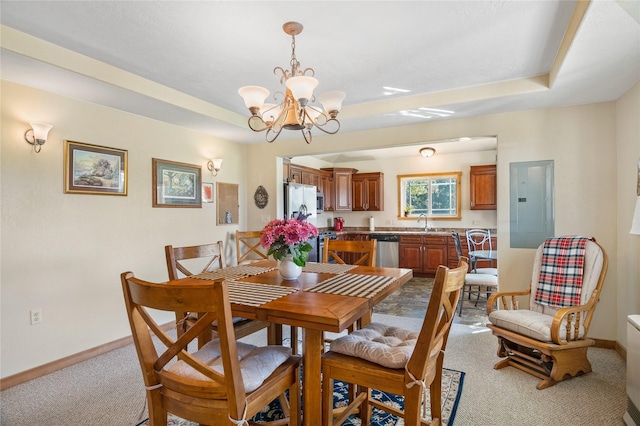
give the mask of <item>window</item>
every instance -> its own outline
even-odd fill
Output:
[[[398,175],[399,212],[399,216],[410,217],[414,218],[422,214],[426,215],[430,219],[460,219],[460,184],[461,172],[406,175]]]

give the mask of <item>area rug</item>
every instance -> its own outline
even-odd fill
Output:
[[[462,389],[465,373],[463,372],[444,368],[442,378],[442,423],[448,426],[453,425]],[[404,420],[390,414],[374,408],[371,421],[371,426],[404,426]],[[283,415],[279,402],[276,400],[250,420],[260,423],[280,419]],[[391,394],[373,389],[372,394],[374,398],[386,404],[402,409],[404,405],[402,396]],[[347,392],[348,386],[342,382],[336,381],[334,388],[334,407],[338,408],[347,404]],[[168,426],[197,426],[197,424],[169,414]],[[343,425],[348,426],[360,426],[360,420],[355,416],[351,416]],[[143,421],[135,426],[148,425],[148,418]],[[430,409],[426,418],[430,421]]]

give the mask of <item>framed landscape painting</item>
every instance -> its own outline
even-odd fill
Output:
[[[153,178],[152,176],[153,203],[153,207],[182,207],[201,208],[202,204],[202,198],[201,167],[196,165],[188,164],[153,158],[152,162]]]
[[[65,140],[64,151],[64,169],[65,193],[112,195],[127,195],[127,184],[128,150],[112,148]]]

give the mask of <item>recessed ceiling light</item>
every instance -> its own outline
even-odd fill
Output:
[[[410,90],[397,88],[385,86],[383,88],[385,91],[382,93],[386,96],[395,95],[401,93],[407,93],[411,92]]]

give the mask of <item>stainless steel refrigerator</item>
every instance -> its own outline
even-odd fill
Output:
[[[307,221],[316,226],[317,214],[317,190],[316,186],[310,185],[306,185],[295,183],[287,183],[284,187],[284,202],[285,200],[284,213],[286,219],[293,218],[298,218],[300,214],[308,215]]]

